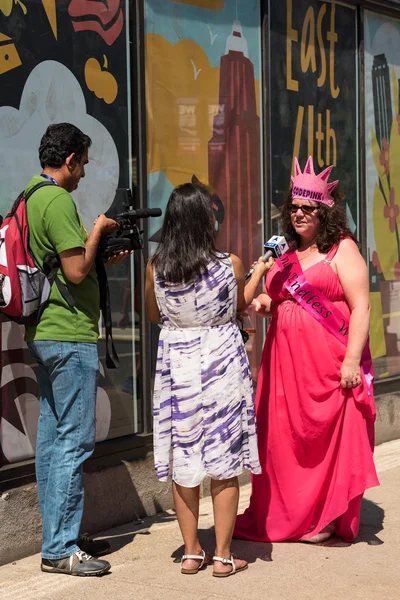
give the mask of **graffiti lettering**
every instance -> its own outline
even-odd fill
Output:
[[[73,20],[73,25],[75,32],[84,31],[93,31],[99,34],[109,46],[113,45],[121,33],[123,28],[123,14],[121,6],[121,0],[96,1],[92,0],[71,0],[67,11]]]

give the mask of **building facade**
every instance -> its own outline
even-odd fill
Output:
[[[294,155],[303,163],[310,154],[321,170],[332,163],[345,195],[348,219],[369,267],[371,295],[371,340],[378,411],[377,443],[400,436],[400,1],[241,0],[71,0],[4,0],[0,5],[0,214],[4,214],[38,168],[37,149],[47,124],[69,120],[93,138],[89,167],[74,198],[88,230],[101,211],[113,216],[124,210],[125,189],[132,189],[133,207],[165,207],[173,187],[195,177],[213,189],[220,247],[238,254],[249,267],[262,251],[262,243],[279,230],[278,210],[288,189]],[[114,337],[121,363],[118,370],[106,370],[104,338],[100,338],[101,371],[97,407],[96,452],[86,465],[87,505],[84,527],[93,532],[152,513],[171,504],[169,488],[158,483],[152,469],[151,393],[159,327],[147,324],[144,313],[144,266],[158,239],[163,217],[139,223],[144,232],[144,250],[109,271]],[[38,549],[41,523],[35,498],[34,467],[36,431],[39,406],[35,368],[24,344],[22,327],[4,321],[1,326],[0,516],[5,534],[0,544],[0,564]],[[256,382],[264,332],[248,320],[245,324],[251,335],[247,345],[253,377]]]

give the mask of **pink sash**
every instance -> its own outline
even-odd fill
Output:
[[[294,299],[315,319],[342,343],[347,346],[348,338],[348,321],[337,306],[316,289],[306,280],[303,272],[295,252],[291,252],[284,255],[279,259],[276,262],[281,272],[284,284],[286,288]],[[368,340],[362,353],[361,364],[367,384],[368,396],[371,396],[372,392],[373,375],[372,362]]]

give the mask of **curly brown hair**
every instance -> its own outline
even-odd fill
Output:
[[[325,254],[344,237],[349,237],[358,243],[356,239],[348,228],[345,206],[343,202],[345,196],[337,186],[333,193],[334,205],[330,207],[324,204],[320,203],[318,207],[318,211],[317,215],[320,223],[320,227],[315,240],[319,253]],[[300,237],[296,232],[292,225],[290,207],[292,203],[292,190],[289,190],[280,210],[281,214],[280,220],[283,231],[287,241],[293,250],[299,248]]]

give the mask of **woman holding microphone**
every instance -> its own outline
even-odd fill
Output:
[[[259,451],[263,472],[252,476],[252,491],[249,508],[236,520],[235,537],[264,542],[296,541],[324,544],[332,535],[352,543],[358,535],[362,497],[366,489],[379,485],[373,459],[375,409],[372,383],[373,373],[368,341],[369,321],[369,291],[367,267],[347,226],[343,195],[337,187],[338,181],[329,182],[332,166],[317,174],[310,156],[303,171],[295,158],[293,184],[281,208],[282,226],[291,250],[276,262],[266,278],[266,290],[254,303],[257,314],[271,319],[264,348],[256,395]]]

